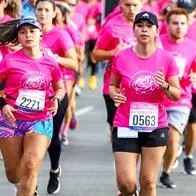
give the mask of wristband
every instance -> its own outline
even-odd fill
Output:
[[[164,88],[165,91],[168,91],[170,87],[171,86],[167,83],[165,87]]]
[[[6,104],[7,106],[7,104],[6,100],[2,97],[0,97],[0,111]]]
[[[169,91],[170,85],[168,83],[166,90],[167,91]]]

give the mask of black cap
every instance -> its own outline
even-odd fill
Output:
[[[154,14],[150,12],[145,11],[143,12],[138,13],[135,17],[134,24],[135,24],[141,20],[145,19],[146,20],[147,20],[154,25],[156,25],[158,29],[158,21],[156,15],[154,15]]]
[[[196,3],[195,0],[178,0],[177,5],[177,7],[185,9],[188,13],[192,13],[196,7]]]

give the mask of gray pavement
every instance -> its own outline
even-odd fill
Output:
[[[76,130],[70,132],[69,138],[71,143],[67,146],[63,147],[63,150],[61,160],[62,173],[61,180],[61,190],[58,196],[117,196],[117,191],[113,166],[113,157],[110,143],[107,131],[107,124],[105,123],[106,115],[104,102],[101,93],[101,82],[102,78],[99,74],[99,89],[95,91],[90,91],[88,88],[84,89],[81,96],[77,98],[78,122],[78,126]],[[177,189],[165,189],[158,187],[158,196],[196,196],[196,176],[192,176],[183,174],[182,162],[181,160],[179,168],[172,172],[172,179],[177,185]],[[46,190],[49,174],[50,163],[47,154],[42,166],[38,181],[39,191],[39,196],[47,196]],[[2,160],[0,163],[0,196],[14,196],[14,186],[9,184],[6,180]],[[82,112],[88,112],[84,115]]]

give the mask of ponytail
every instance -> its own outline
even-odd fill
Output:
[[[6,45],[10,44],[10,43],[14,45],[18,45],[19,44],[17,36],[18,36],[18,31],[16,27],[16,26],[19,21],[20,20],[13,20],[11,21],[10,21],[3,23],[0,24],[0,44],[2,45]]]

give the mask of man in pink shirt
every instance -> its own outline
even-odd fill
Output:
[[[186,10],[188,14],[189,18],[189,28],[187,33],[187,37],[191,39],[196,42],[196,35],[195,37],[196,29],[196,21],[195,17],[196,11],[196,1],[192,0],[178,0],[177,5],[177,6]]]
[[[184,141],[185,147],[184,154],[185,152],[184,164],[184,168],[186,173],[191,174],[196,174],[196,170],[194,170],[193,163],[193,152],[195,148],[196,140],[196,95],[196,91],[195,84],[192,89],[192,107],[189,118],[188,124],[184,134]],[[195,34],[196,32],[196,22],[195,18],[196,10],[196,1],[192,0],[186,1],[188,0],[180,0],[177,2],[177,6],[184,9],[188,14],[189,18],[189,28],[187,33],[187,37],[192,40],[196,43],[196,38]],[[192,71],[195,72],[195,65],[196,63],[194,63],[194,65],[192,67]]]
[[[107,112],[107,121],[110,126],[110,131],[112,131],[113,121],[114,116],[116,109],[114,102],[110,97],[109,92],[109,86],[111,73],[112,63],[113,58],[115,54],[126,47],[134,45],[136,40],[133,34],[133,23],[135,15],[141,10],[142,4],[141,0],[121,0],[120,3],[121,13],[115,15],[111,18],[105,23],[97,40],[96,45],[92,54],[92,58],[97,61],[107,61],[108,63],[105,69],[104,78],[103,91],[103,95],[105,100]]]
[[[165,104],[167,108],[169,125],[169,140],[167,149],[164,158],[163,166],[163,170],[162,174],[160,178],[161,183],[168,188],[175,188],[176,186],[170,179],[169,175],[176,159],[179,145],[180,137],[183,133],[185,128],[188,121],[189,116],[191,107],[192,90],[191,86],[190,77],[190,73],[191,67],[193,62],[196,57],[196,47],[195,43],[191,40],[185,37],[188,29],[188,15],[183,9],[177,8],[169,12],[166,18],[168,29],[168,34],[163,35],[160,37],[164,49],[170,51],[172,55],[173,55],[179,69],[179,75],[181,90],[181,98],[177,101],[172,101],[165,98]],[[192,174],[195,172],[195,168],[191,168],[190,174]]]

